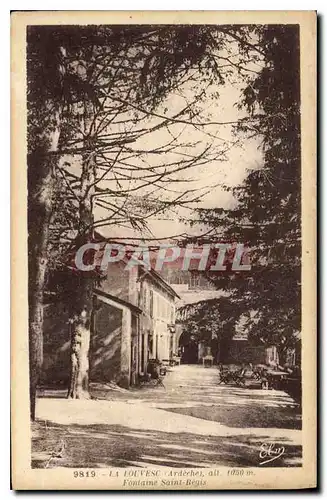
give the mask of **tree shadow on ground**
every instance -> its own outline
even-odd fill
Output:
[[[172,391],[161,388],[150,388],[127,390],[114,390],[107,384],[94,384],[90,385],[92,398],[102,400],[132,402],[145,404],[169,412],[217,422],[228,427],[239,428],[268,428],[302,430],[302,411],[301,406],[295,403],[287,394],[280,391],[251,391],[237,387],[226,386],[220,387],[218,393],[216,387],[200,393],[192,394],[192,387],[186,392]],[[39,393],[40,397],[55,398],[66,398],[66,391],[47,388]]]
[[[278,408],[278,412],[275,407],[262,407],[251,404],[243,405],[232,407],[228,405],[228,411],[223,411],[221,405],[206,407],[198,406],[175,408],[165,408],[166,411],[185,415],[211,421],[216,421],[228,427],[249,428],[266,428],[287,429],[302,430],[302,422],[301,413],[295,412],[293,408]]]
[[[202,435],[187,433],[171,433],[149,430],[142,430],[116,425],[60,425],[47,421],[39,421],[33,424],[32,451],[32,468],[51,468],[60,467],[83,468],[114,467],[153,467],[157,466],[178,467],[211,467],[218,466],[241,467],[258,467],[263,460],[259,456],[261,444],[265,442],[274,443],[274,439],[269,436],[257,436],[253,434],[244,434],[229,436],[220,436]],[[302,446],[296,446],[290,441],[278,439],[275,443],[276,447],[283,446],[286,450],[281,457],[269,463],[261,465],[261,467],[288,467],[301,466]],[[62,449],[58,453],[58,447]]]

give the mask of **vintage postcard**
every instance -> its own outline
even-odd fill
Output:
[[[17,490],[195,490],[302,489],[316,487],[316,211],[316,13],[308,11],[150,12],[13,12],[12,17],[12,475],[12,487]]]

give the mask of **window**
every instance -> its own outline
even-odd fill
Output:
[[[159,311],[159,305],[158,296],[155,292],[154,297],[154,316],[158,317],[160,316]]]
[[[175,313],[175,309],[173,304],[171,304],[170,309],[170,322],[172,325],[175,321],[175,317],[174,319],[175,314],[173,313]]]
[[[142,302],[142,307],[145,312],[147,311],[147,290],[144,285],[143,283],[143,287]]]
[[[168,322],[169,320],[169,315],[170,317],[169,310],[169,304],[167,300],[163,298],[162,300],[163,302],[163,319]]]
[[[144,308],[146,312],[149,312],[149,291],[147,287],[146,287],[144,291]]]

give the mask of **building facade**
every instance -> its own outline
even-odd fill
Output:
[[[139,376],[146,373],[149,359],[170,360],[177,350],[175,336],[175,299],[179,297],[157,272],[144,270],[141,266],[128,266],[128,261],[123,260],[109,266],[94,290],[89,361],[90,382],[114,382],[126,388],[137,383]],[[70,366],[70,333],[69,308],[64,303],[48,304],[45,308],[44,348],[44,367],[41,381],[45,384],[65,386],[69,380]]]
[[[146,272],[139,268],[140,294],[140,305],[142,309],[140,335],[141,333],[141,352],[143,353],[141,366],[143,374],[146,370],[146,366],[148,359],[170,360],[176,352],[175,325],[176,308],[175,304],[175,300],[178,296],[174,290],[161,278],[159,274],[153,271]]]

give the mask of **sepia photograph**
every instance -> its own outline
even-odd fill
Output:
[[[310,487],[315,486],[315,312],[312,261],[304,268],[304,259],[315,258],[315,13],[308,11],[269,17],[269,13],[215,13],[178,18],[177,12],[160,16],[100,13],[93,19],[92,12],[77,13],[14,13],[12,31],[18,50],[12,54],[13,119],[20,134],[12,128],[14,155],[14,226],[14,307],[12,370],[13,404],[13,466],[16,489],[106,489],[147,490]],[[304,462],[304,446],[308,446],[309,464]],[[24,453],[20,451],[24,420]]]

